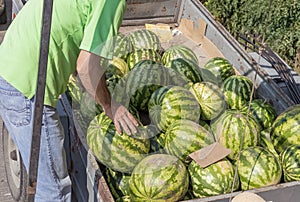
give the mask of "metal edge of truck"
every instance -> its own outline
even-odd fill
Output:
[[[224,55],[235,67],[240,73],[247,76],[253,80],[259,95],[271,102],[279,114],[288,107],[294,105],[290,98],[276,85],[268,75],[226,30],[222,25],[218,23],[205,7],[198,0],[171,0],[167,1],[163,0],[149,2],[141,0],[137,1],[132,0],[128,0],[128,4],[124,19],[122,26],[134,26],[143,25],[146,23],[179,23],[181,18],[185,17],[193,20],[196,25],[199,18],[203,18],[207,24],[206,37],[211,40]],[[75,183],[75,194],[83,201],[114,201],[96,160],[83,144],[80,137],[85,137],[75,121],[70,124],[70,134],[71,144],[70,148],[72,157],[71,158],[76,160],[72,164],[71,176]],[[249,190],[262,196],[266,197],[270,200],[282,197],[289,198],[292,200],[299,198],[298,190],[300,185],[299,181],[295,182],[278,184],[278,185]],[[234,193],[199,199],[194,199],[189,201],[227,201],[233,196],[241,192],[234,192]],[[66,97],[63,96],[62,102],[72,120],[72,115],[71,108]],[[147,11],[140,13],[143,9],[137,9],[142,6],[147,7]],[[291,197],[283,196],[285,194]]]

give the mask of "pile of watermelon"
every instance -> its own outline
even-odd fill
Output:
[[[140,123],[137,134],[129,136],[123,132],[122,136],[117,134],[113,123],[106,115],[98,104],[87,94],[76,76],[70,77],[67,94],[73,107],[75,117],[86,135],[87,145],[97,159],[106,169],[104,173],[111,191],[116,201],[174,201],[208,197],[228,193],[239,190],[245,190],[278,184],[279,183],[300,180],[300,105],[295,105],[278,115],[269,102],[256,96],[256,90],[252,80],[245,76],[238,74],[226,58],[216,57],[210,59],[204,66],[200,67],[197,55],[188,47],[178,44],[163,49],[157,35],[153,32],[145,29],[140,29],[127,34],[121,34],[113,40],[114,48],[113,59],[101,61],[100,68],[105,68],[105,75],[108,88],[113,98],[128,108]],[[229,155],[204,167],[191,158],[190,154],[216,142],[231,150]]]

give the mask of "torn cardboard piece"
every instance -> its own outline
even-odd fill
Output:
[[[198,20],[198,27],[195,27],[194,23],[193,21],[188,19],[182,18],[180,24],[178,28],[184,35],[197,44],[206,52],[208,59],[212,58],[213,57],[224,57],[222,53],[219,50],[205,35],[207,24],[201,19]]]
[[[217,142],[214,143],[205,147],[190,154],[189,156],[195,161],[203,168],[204,168],[224,158],[231,153],[231,150],[225,147],[219,143]]]
[[[145,24],[145,28],[155,33],[159,38],[161,43],[169,42],[172,38],[172,34],[170,26],[168,24],[158,23],[156,24]]]

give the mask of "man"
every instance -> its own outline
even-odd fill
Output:
[[[59,95],[65,92],[69,76],[77,70],[79,76],[86,89],[102,107],[107,115],[114,121],[116,128],[120,134],[122,129],[129,135],[136,130],[137,122],[124,106],[120,105],[112,100],[106,86],[103,74],[104,70],[100,68],[100,58],[111,58],[111,49],[107,49],[107,45],[102,45],[117,34],[122,20],[126,4],[125,0],[54,0],[48,62],[41,140],[41,146],[38,173],[38,183],[34,201],[71,201],[71,182],[67,171],[63,143],[64,137],[63,130],[56,111],[56,107]],[[43,1],[39,0],[30,0],[19,13],[8,29],[0,48],[0,114],[8,129],[14,142],[21,153],[25,166],[28,170],[30,151],[32,126],[39,56],[41,24]]]

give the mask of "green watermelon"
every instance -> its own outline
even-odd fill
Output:
[[[127,64],[125,60],[121,58],[117,58],[117,57],[112,60],[109,60],[107,65],[106,74],[107,75],[111,76],[114,75],[122,77],[128,73],[129,71],[128,65]]]
[[[198,59],[196,55],[193,50],[184,45],[176,44],[166,49],[162,56],[162,60],[163,64],[167,67],[171,67],[172,60],[179,58],[183,58],[191,61],[197,64],[198,64]]]
[[[80,101],[82,98],[82,94],[84,90],[84,88],[81,83],[79,79],[75,74],[71,74],[69,78],[69,80],[67,84],[67,95],[69,100],[73,107],[77,107],[79,105]]]
[[[188,171],[190,176],[193,194],[196,197],[200,198],[212,196],[229,193],[238,189],[239,183],[238,174],[235,178],[235,171],[234,167],[229,160],[223,159],[219,161],[208,166],[203,168],[197,163],[193,160],[188,166]]]
[[[270,135],[270,130],[272,129],[268,128],[263,130],[262,129],[260,136],[260,146],[266,149],[267,149],[272,152],[275,156],[279,158],[279,156],[271,140]]]
[[[126,88],[123,92],[123,95],[126,96],[126,100],[139,110],[147,112],[148,110],[148,102],[153,92],[159,88],[163,86],[170,85],[174,84],[172,76],[167,68],[166,68],[160,64],[156,63],[152,63],[147,61],[140,61],[135,67],[126,77]]]
[[[103,112],[103,110],[102,108],[89,93],[85,91],[85,92],[82,93],[82,97],[80,101],[80,111],[83,117],[87,118],[88,120],[92,120],[95,116]]]
[[[246,106],[250,100],[253,84],[251,80],[245,76],[239,75],[234,75],[229,77],[225,80],[223,84],[222,89],[224,93],[226,101],[231,109],[241,109]]]
[[[119,171],[115,171],[109,168],[105,168],[105,175],[107,183],[110,189],[110,191],[115,199],[128,195],[130,195],[130,191],[129,182],[131,174],[118,172]]]
[[[259,144],[261,130],[260,126],[254,118],[250,115],[248,115],[240,111],[228,109],[220,116],[211,123],[211,128],[215,136],[216,141],[223,145],[229,149],[231,149],[231,153],[227,156],[232,160],[236,160],[238,156],[239,151],[248,147],[255,146]]]
[[[250,108],[247,106],[245,106],[242,110],[246,112],[248,111],[248,107],[249,109],[249,111],[260,124],[263,130],[264,129],[271,127],[273,123],[277,116],[275,111],[273,107],[269,103],[264,100],[260,99],[253,99],[250,103]]]
[[[208,60],[204,66],[204,68],[209,70],[217,77],[222,79],[222,81],[224,81],[229,77],[236,74],[233,67],[227,59],[220,57],[215,57]]]
[[[215,142],[213,134],[197,123],[193,121],[189,120],[179,119],[181,120],[176,120],[167,128],[164,138],[163,136],[164,148],[167,154],[173,155],[177,157],[182,161],[188,163],[192,160],[189,157],[190,154],[211,144]]]
[[[155,91],[151,96],[148,105],[149,114],[150,118],[155,125],[162,131],[166,131],[170,124],[176,120],[185,119],[193,121],[198,122],[200,117],[201,111],[200,107],[196,99],[190,91],[182,87],[178,86],[163,86]]]
[[[292,145],[288,147],[287,147],[284,151],[280,153],[280,157],[283,169],[284,179],[285,182],[295,181],[299,181],[300,179],[300,145]]]
[[[132,137],[124,133],[120,136],[116,131],[115,127],[112,121],[104,112],[95,117],[91,122],[88,128],[86,139],[89,148],[96,158],[100,162],[107,167],[119,172],[130,173],[139,161],[141,161],[148,153],[150,149],[150,143],[149,139],[141,139]]]
[[[288,108],[277,117],[274,122],[271,128],[271,139],[277,152],[280,153],[284,150],[289,146],[292,145],[296,145],[300,144],[300,104],[296,105],[295,105]]]
[[[112,41],[113,49],[112,54],[113,52],[113,58],[120,58],[126,61],[126,59],[128,55],[132,50],[131,43],[130,39],[125,35],[121,33],[118,34],[118,35],[114,37]]]
[[[131,175],[129,186],[130,186],[131,194],[133,201],[165,201],[172,202],[177,201],[183,198],[186,193],[188,189],[189,183],[189,178],[187,170],[185,166],[179,159],[174,156],[166,154],[153,154],[146,157],[136,165]]]
[[[138,49],[140,50],[136,50],[130,53],[127,58],[127,61],[126,61],[130,70],[132,70],[138,62],[145,60],[150,60],[159,63],[161,63],[161,57],[155,50],[151,49]]]
[[[133,48],[133,51],[144,49],[151,49],[155,51],[161,51],[162,49],[160,41],[158,36],[153,32],[149,30],[145,29],[139,29],[130,33],[129,38]]]
[[[261,147],[256,146],[254,147],[249,147],[241,151],[239,161],[238,159],[237,166],[238,172],[241,184],[241,190],[245,190],[267,186],[271,185],[275,185],[279,183],[281,179],[282,173],[282,168],[279,159],[275,156],[268,150]]]
[[[185,79],[192,84],[195,83],[200,82],[202,81],[201,77],[201,73],[198,66],[194,63],[186,59],[182,58],[177,58],[171,61],[171,68],[174,70]]]
[[[226,110],[227,106],[225,99],[224,94],[221,89],[216,85],[212,83],[208,82],[197,82],[199,83],[194,83],[189,89],[193,94],[197,100],[201,108],[201,119],[206,120],[211,120],[215,118],[221,114],[222,112]]]

